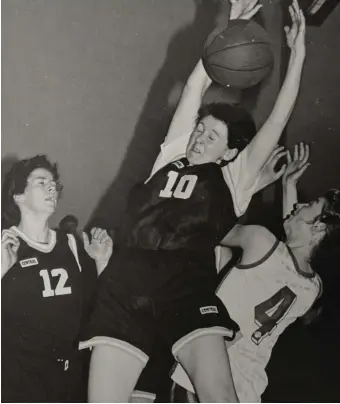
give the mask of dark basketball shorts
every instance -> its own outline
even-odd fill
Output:
[[[98,345],[110,345],[122,349],[136,357],[146,364],[153,350],[155,344],[158,339],[170,350],[175,358],[182,347],[194,339],[204,335],[220,335],[232,340],[239,327],[230,317],[226,308],[217,296],[213,293],[192,293],[177,299],[160,308],[156,299],[146,296],[136,296],[124,294],[117,290],[113,292],[113,286],[107,283],[103,283],[99,291],[95,308],[90,321],[80,344],[81,349],[88,348]]]
[[[49,358],[31,353],[11,351],[2,349],[2,369],[1,402],[86,402],[87,391],[85,374],[87,369],[84,355],[70,358],[65,357],[55,358]]]

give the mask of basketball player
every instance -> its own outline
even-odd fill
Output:
[[[150,358],[140,377],[132,394],[131,402],[135,403],[140,402],[154,403],[156,396],[159,403],[159,395],[167,394],[165,400],[169,400],[170,395],[170,402],[181,402],[185,399],[196,399],[187,392],[185,396],[185,391],[174,384],[171,389],[169,384],[170,380],[169,377],[174,366],[173,356],[168,348],[157,341]],[[283,146],[277,146],[261,171],[260,176],[257,182],[257,191],[261,190],[281,178],[287,167],[287,164],[283,164],[280,170],[276,170],[277,163],[288,154]],[[241,254],[240,250],[237,254],[227,247],[220,246],[215,249],[216,257],[216,269],[218,273],[222,270],[227,270],[226,266],[231,269],[239,261]],[[298,159],[295,152],[294,158],[301,166],[307,164],[308,152],[304,161]],[[309,148],[306,148],[307,153]]]
[[[305,55],[304,37],[305,29],[303,14],[295,1],[291,10],[294,25],[286,31],[291,54],[287,75],[273,111],[267,121],[256,135],[252,119],[241,109],[219,104],[204,106],[198,112],[203,94],[211,82],[200,61],[188,81],[161,151],[150,177],[134,197],[135,205],[131,207],[121,233],[117,253],[101,276],[96,306],[81,348],[93,347],[89,381],[89,401],[127,402],[141,372],[148,360],[156,335],[172,348],[172,352],[190,375],[201,401],[236,401],[237,397],[233,383],[224,337],[232,337],[238,326],[230,319],[227,311],[215,294],[216,280],[214,249],[236,224],[238,216],[243,214],[257,185],[256,177],[277,143],[291,113],[297,97]],[[239,1],[232,3],[231,15],[248,18],[258,9],[257,1]],[[249,143],[249,147],[237,156]]]
[[[241,402],[259,402],[268,382],[265,369],[276,341],[289,325],[308,311],[317,297],[321,294],[321,281],[311,264],[314,257],[324,249],[331,242],[340,242],[340,190],[330,190],[323,196],[308,204],[297,204],[296,182],[308,166],[308,147],[300,146],[300,151],[295,146],[294,159],[290,158],[283,179],[283,211],[286,242],[281,242],[265,228],[260,226],[236,226],[221,243],[230,246],[237,246],[243,249],[241,261],[235,266],[217,288],[217,294],[223,302],[232,317],[240,327],[240,331],[234,340],[227,346],[233,378],[237,394]],[[181,367],[177,366],[172,378],[190,391],[194,391],[188,377]],[[191,395],[190,402],[195,399]]]
[[[50,230],[47,219],[55,212],[61,189],[57,167],[49,162],[45,156],[38,156],[20,161],[14,165],[6,177],[3,192],[3,213],[7,222],[14,226],[2,231],[1,250],[2,306],[2,402],[63,402],[84,401],[85,397],[82,386],[83,355],[78,352],[78,340],[83,321],[88,315],[88,304],[96,282],[97,274],[91,272],[92,268],[82,264],[81,255],[77,248],[74,236]],[[92,241],[85,235],[85,250],[95,261],[98,273],[103,270],[112,252],[112,243],[105,230],[91,229]]]

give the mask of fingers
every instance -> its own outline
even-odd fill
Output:
[[[277,155],[283,152],[284,148],[284,146],[276,146],[274,150],[272,152],[268,159],[268,163],[270,163],[275,159]]]
[[[288,8],[289,12],[292,22],[292,28],[297,22],[297,17],[294,9],[293,6],[289,6]]]
[[[300,8],[299,13],[299,18],[300,22],[299,29],[299,34],[305,35],[303,34],[305,34],[306,26],[305,21],[305,17],[303,12]]]
[[[245,7],[244,12],[247,12],[253,9],[258,2],[260,0],[252,0],[250,1],[249,1],[248,5]]]
[[[296,18],[299,22],[300,19],[300,8],[297,0],[293,0],[292,4],[292,8]]]
[[[287,151],[285,150],[282,151],[276,154],[272,160],[272,163],[274,167],[275,167],[275,166],[280,159],[286,155],[287,155]]]
[[[310,165],[310,163],[307,163],[305,164],[294,173],[294,176],[296,180],[299,179]]]
[[[291,164],[292,160],[292,157],[290,152],[288,149],[287,154],[287,165]]]
[[[300,144],[295,144],[294,147],[294,153],[293,160],[295,163],[299,163],[299,165],[304,164],[308,161],[309,157],[309,145],[305,144],[302,142],[298,143]],[[291,162],[290,160],[289,164]]]
[[[294,162],[298,161],[299,157],[299,151],[298,144],[296,144],[294,145],[293,160]]]
[[[11,245],[17,249],[19,247],[20,243],[19,239],[15,233],[12,231],[7,229],[2,231],[1,240],[2,245],[7,245],[5,246]]]
[[[255,14],[257,14],[259,10],[264,6],[262,4],[260,5],[255,6],[252,10],[244,14],[245,15],[241,18],[248,20],[252,18]]]
[[[97,228],[96,227],[91,230],[92,239],[95,240],[99,241],[100,243],[104,243],[111,239],[106,230],[105,229]]]
[[[89,245],[90,244],[88,235],[86,234],[88,233],[83,232],[82,234],[83,238],[83,242],[86,250]]]
[[[309,146],[304,144],[302,141],[300,144],[299,159],[299,161],[303,164],[305,164],[307,161],[309,157]]]
[[[277,180],[281,177],[282,177],[285,172],[286,168],[287,168],[287,164],[284,164],[278,172],[276,173],[275,178]]]
[[[303,163],[301,164],[306,164],[308,162],[310,153],[310,149],[308,144],[304,146],[304,154],[303,158],[301,162]]]

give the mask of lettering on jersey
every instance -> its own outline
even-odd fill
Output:
[[[23,260],[20,261],[20,264],[22,268],[38,265],[38,261],[36,257],[32,258],[31,258]]]
[[[255,323],[261,327],[254,331],[251,337],[252,341],[257,345],[259,345],[265,337],[271,334],[277,326],[280,321],[284,318],[289,311],[296,300],[296,294],[287,286],[285,286],[268,299],[255,307]]]
[[[188,174],[181,177],[177,184],[176,183],[179,177],[179,173],[174,171],[168,171],[168,180],[166,185],[164,189],[160,191],[159,196],[163,198],[169,198],[173,197],[179,199],[186,199],[190,198],[196,184],[198,178],[196,175],[192,175]],[[181,164],[181,162],[177,162]]]
[[[210,314],[215,313],[213,314],[218,314],[218,310],[216,306],[204,306],[206,307],[202,307],[201,306],[200,311],[202,315],[206,314]]]
[[[51,269],[51,274],[45,269],[40,271],[39,274],[42,277],[44,285],[44,288],[42,292],[43,297],[50,297],[54,296],[67,295],[73,293],[70,286],[64,287],[68,279],[68,274],[66,270],[62,268],[57,268],[52,270]],[[59,277],[57,285],[53,290],[51,283],[50,276],[55,277]]]
[[[179,169],[181,169],[185,167],[185,165],[179,160],[172,163]]]

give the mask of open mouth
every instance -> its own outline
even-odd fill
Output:
[[[55,196],[50,196],[46,198],[45,199],[45,200],[54,204],[56,204],[56,200]]]
[[[293,218],[298,212],[297,204],[296,203],[290,213],[286,216],[284,220],[289,220]]]
[[[201,152],[201,151],[197,146],[193,146],[191,150],[195,153],[200,154]]]

